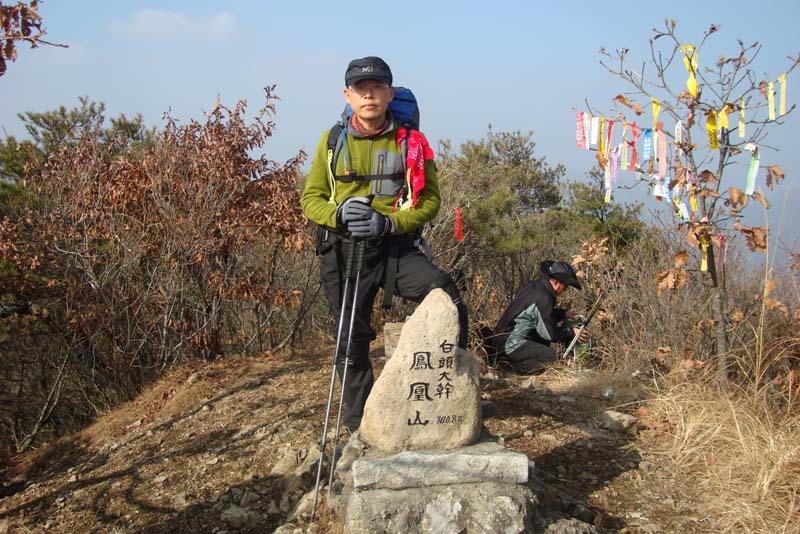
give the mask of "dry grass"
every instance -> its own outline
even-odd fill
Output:
[[[696,493],[693,497],[705,503],[715,532],[799,532],[800,526],[800,414],[788,412],[781,416],[746,397],[726,397],[713,388],[695,383],[683,383],[656,395],[649,405],[653,416],[669,420],[671,441],[665,451],[686,476],[693,480]]]

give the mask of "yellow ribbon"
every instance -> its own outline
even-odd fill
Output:
[[[695,213],[698,211],[698,207],[697,198],[695,194],[695,188],[693,187],[692,189],[689,197],[691,210]]]
[[[715,150],[719,148],[717,137],[717,132],[716,113],[714,110],[710,110],[706,123],[707,132],[709,143],[709,149]]]
[[[768,102],[769,116],[769,120],[774,121],[776,118],[775,110],[774,87],[774,82],[768,82]]]
[[[739,106],[739,122],[738,126],[739,138],[741,139],[745,138],[746,133],[745,126],[745,105],[744,98],[741,98]]]
[[[786,111],[786,75],[785,73],[778,77],[781,84],[780,99],[779,112],[780,116],[785,115]]]
[[[599,138],[598,151],[602,154],[604,154],[605,139],[605,118],[601,117],[599,122],[600,126],[599,127]]]
[[[729,122],[728,113],[731,111],[728,105],[726,105],[718,112],[718,118],[717,122],[718,128],[722,128],[729,129]]]
[[[661,102],[660,102],[651,96],[650,98],[653,102],[653,153],[654,159],[658,157],[658,136],[655,134],[658,129],[658,115],[661,111]]]
[[[701,253],[701,265],[700,270],[704,272],[708,271],[708,250],[709,242],[708,238],[704,235],[699,238]]]
[[[693,97],[697,97],[698,94],[697,85],[695,74],[698,68],[698,61],[697,54],[693,45],[684,45],[682,48],[684,55],[683,60],[688,72],[687,87],[690,93]]]

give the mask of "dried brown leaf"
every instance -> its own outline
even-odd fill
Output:
[[[740,189],[733,187],[729,187],[728,190],[729,198],[725,204],[731,206],[734,211],[738,211],[746,206],[750,198]]]
[[[745,236],[747,247],[752,251],[767,252],[768,240],[768,229],[765,227],[744,227],[740,225],[737,229]]]
[[[684,286],[688,281],[688,274],[682,269],[678,268],[674,268],[657,274],[654,280],[656,282],[659,295],[663,293],[666,289],[676,290]]]
[[[761,81],[758,86],[759,92],[765,97],[763,98],[768,98],[768,94],[767,92],[768,86],[768,82],[764,81]]]
[[[642,108],[639,104],[631,103],[624,95],[620,94],[613,99],[617,102],[627,107],[632,109],[637,116],[641,115],[643,112]]]
[[[765,208],[769,208],[770,204],[769,203],[762,193],[758,192],[753,192],[752,197],[757,201]]]
[[[785,178],[784,172],[780,166],[776,165],[764,166],[767,172],[767,177],[766,179],[768,188],[771,190],[773,189],[773,184],[776,185]]]
[[[709,170],[705,170],[700,173],[698,177],[699,181],[704,182],[716,182],[717,178],[715,174]]]
[[[788,314],[788,308],[786,304],[782,302],[773,299],[767,298],[763,301],[765,305],[768,310],[778,310],[784,314]]]
[[[682,266],[687,264],[689,256],[687,251],[681,251],[676,253],[674,257],[674,267],[679,268]]]

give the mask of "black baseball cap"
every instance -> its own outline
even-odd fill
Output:
[[[540,265],[540,269],[542,273],[548,276],[580,290],[581,286],[578,280],[575,272],[571,265],[562,261],[549,261],[543,261]]]
[[[369,56],[363,58],[352,60],[348,65],[345,76],[345,85],[350,86],[362,80],[368,79],[372,79],[384,82],[391,86],[393,81],[391,70],[387,63],[379,57]]]

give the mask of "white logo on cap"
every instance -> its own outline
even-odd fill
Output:
[[[373,72],[373,66],[364,66],[361,68],[362,72],[362,73],[369,72]]]

